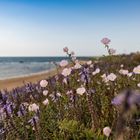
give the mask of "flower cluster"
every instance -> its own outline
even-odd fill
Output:
[[[63,60],[59,62],[60,69],[57,74],[46,79],[44,79],[35,84],[33,83],[28,83],[21,87],[16,88],[11,91],[4,90],[0,92],[0,124],[0,136],[9,139],[19,139],[23,138],[28,139],[56,139],[60,140],[67,139],[65,140],[74,139],[107,139],[113,139],[116,134],[116,125],[118,121],[122,116],[126,126],[120,128],[128,128],[132,130],[127,136],[126,140],[131,138],[136,139],[139,129],[139,125],[136,129],[137,120],[139,120],[140,114],[139,110],[136,109],[140,107],[140,68],[139,61],[134,60],[135,57],[130,55],[126,56],[116,56],[108,57],[108,56],[89,60],[82,63],[76,59],[73,52],[70,53],[68,48],[66,46],[63,50],[68,56],[70,60]],[[107,48],[110,40],[106,38],[101,41]],[[127,118],[125,117],[129,114],[131,115]],[[124,91],[120,93],[123,89]]]

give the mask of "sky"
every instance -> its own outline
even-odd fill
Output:
[[[107,37],[111,40],[110,47],[116,49],[118,53],[128,53],[133,52],[140,51],[140,0],[0,0],[0,56],[61,56],[65,55],[62,50],[66,45],[71,50],[75,52],[77,56],[96,56],[106,54],[106,50],[100,41],[102,38]]]

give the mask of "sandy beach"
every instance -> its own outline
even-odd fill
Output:
[[[54,69],[49,71],[39,73],[26,76],[17,77],[3,80],[0,80],[0,90],[7,89],[9,91],[13,89],[14,88],[19,87],[24,85],[24,83],[26,83],[30,82],[35,83],[43,79],[45,79],[58,73],[57,72],[57,71],[58,70]]]
[[[30,75],[25,76],[21,76],[7,79],[1,80],[0,81],[0,90],[7,89],[9,91],[13,89],[14,88],[23,86],[25,83],[29,83],[30,82],[35,83],[41,80],[46,79],[49,77],[56,75],[56,74],[61,72],[63,68],[60,68],[60,66],[57,70],[56,68],[51,70],[38,73]],[[80,61],[81,66],[82,65],[86,63],[88,61],[82,61],[84,60]],[[68,67],[72,65],[70,63]]]

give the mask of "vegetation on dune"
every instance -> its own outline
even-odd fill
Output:
[[[80,63],[75,57],[73,52],[69,53],[67,46],[64,50],[70,58],[72,64],[68,67],[68,61],[64,60],[58,65],[64,69],[56,75],[47,79],[41,81],[37,84],[30,83],[22,87],[14,89],[10,92],[5,91],[0,93],[0,115],[1,119],[0,126],[0,135],[1,139],[14,140],[14,139],[25,140],[100,140],[111,139],[122,140],[136,140],[140,139],[140,134],[139,121],[140,113],[139,109],[140,105],[140,92],[139,94],[140,86],[140,54],[120,55],[113,55],[109,52],[110,55],[91,60],[82,65]],[[105,41],[104,44],[108,46],[107,38],[101,41]],[[108,52],[110,47],[106,46]]]

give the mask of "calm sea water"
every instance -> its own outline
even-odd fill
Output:
[[[28,75],[41,72],[50,70],[56,67],[54,65],[52,62],[59,62],[64,59],[69,59],[66,57],[0,57],[0,79],[5,79],[15,77],[26,75]],[[84,59],[89,59],[89,57],[80,57],[77,59],[86,60]]]

